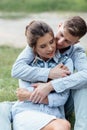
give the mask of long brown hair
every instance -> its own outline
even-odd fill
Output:
[[[54,34],[52,29],[49,25],[42,21],[33,21],[29,23],[30,24],[26,26],[25,34],[27,38],[27,41],[30,47],[32,47],[32,48],[36,46],[37,42],[38,39],[43,36],[47,33],[49,33],[53,38],[54,36]]]

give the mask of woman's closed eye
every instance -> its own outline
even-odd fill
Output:
[[[54,42],[54,38],[48,42],[51,44],[55,43]]]

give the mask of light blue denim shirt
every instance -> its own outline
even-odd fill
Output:
[[[75,71],[77,71],[77,72],[67,77],[54,80],[51,81],[53,87],[56,91],[57,92],[62,92],[68,89],[78,89],[83,87],[85,87],[83,86],[87,84],[87,59],[86,54],[84,50],[81,46],[82,45],[78,44],[72,46],[62,55],[66,55],[72,59]],[[50,69],[51,68],[38,68],[29,66],[29,65],[34,58],[34,53],[33,55],[32,49],[27,46],[22,52],[19,56],[14,64],[12,69],[12,73],[11,73],[13,77],[22,79],[27,81],[31,81],[33,79],[34,81],[38,81],[38,80],[40,81],[47,82]]]
[[[70,49],[66,51],[63,55],[66,55],[72,59],[74,67],[75,73],[74,73],[71,75],[70,76],[59,79],[53,80],[51,82],[53,87],[56,92],[62,92],[69,89],[76,89],[85,88],[83,87],[87,85],[87,59],[86,54],[84,50],[81,46],[82,45],[77,44],[75,45],[70,47]]]
[[[48,95],[48,100],[49,104],[48,105],[40,104],[35,104],[31,102],[27,101],[23,102],[15,102],[17,103],[13,106],[12,110],[13,116],[18,113],[22,111],[28,110],[33,109],[31,110],[36,110],[41,111],[47,113],[51,115],[55,115],[57,117],[63,118],[65,117],[64,110],[64,105],[67,100],[67,99],[69,95],[69,91],[68,90],[61,93],[59,93],[53,92]],[[67,66],[68,66],[68,69],[69,67],[72,74],[73,70],[73,63],[70,57],[69,59],[67,56],[63,56],[63,58],[59,52],[57,52],[55,56],[53,56],[55,57],[47,61],[46,62],[41,59],[40,58],[36,56],[35,59],[29,64],[33,67],[48,68],[52,68],[54,67],[58,64],[62,62]],[[33,87],[31,87],[31,84],[35,82],[37,82],[33,80],[29,81],[20,80],[20,86],[22,86],[26,88],[30,91],[33,91]]]

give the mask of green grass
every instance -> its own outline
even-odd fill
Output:
[[[21,49],[12,48],[10,47],[0,46],[0,101],[8,101],[8,100],[10,101],[14,101],[16,98],[15,91],[18,86],[18,83],[17,79],[12,78],[11,75],[11,69],[14,62],[19,53],[20,53]]]
[[[48,0],[50,1],[44,0],[0,0],[0,11],[11,12],[11,11],[14,12],[26,12],[30,13],[33,12],[37,13],[35,12],[51,11],[60,11],[58,10],[63,11],[87,11],[87,0],[72,0],[74,1],[66,0]]]

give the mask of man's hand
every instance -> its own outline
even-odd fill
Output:
[[[17,99],[18,97],[19,101],[22,101],[29,100],[31,93],[30,91],[24,88],[18,88],[16,91]]]
[[[71,74],[68,68],[69,67],[67,67],[61,63],[62,64],[60,64],[55,67],[51,69],[48,77],[50,78],[48,79],[53,79],[62,78],[67,76]]]
[[[30,101],[34,102],[35,103],[40,103],[44,101],[44,100],[53,89],[53,88],[50,82],[46,83],[39,83],[31,84],[33,85],[31,86],[35,88],[30,97]]]

